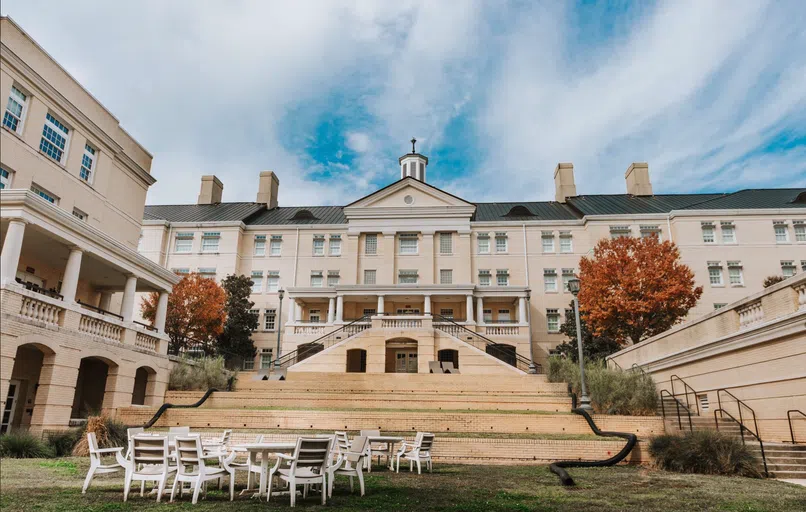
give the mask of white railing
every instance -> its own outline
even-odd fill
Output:
[[[343,330],[345,334],[349,337],[359,333],[372,327],[370,323],[353,323],[355,324],[345,325]]]
[[[461,326],[454,324],[441,322],[437,322],[433,325],[438,328],[442,331],[455,336],[461,336],[463,329]]]
[[[157,351],[158,343],[158,338],[144,333],[138,332],[135,339],[135,346],[143,349],[155,352]]]
[[[22,303],[20,311],[20,315],[26,318],[46,323],[46,324],[55,326],[59,325],[61,315],[64,310],[64,308],[33,298],[23,296]]]
[[[798,299],[799,309],[806,309],[806,284],[796,287],[795,289],[798,294]]]
[[[412,318],[383,318],[382,321],[382,328],[398,328],[402,329],[411,328],[421,328],[423,324],[422,319]]]
[[[122,342],[123,327],[106,321],[82,314],[79,322],[79,326],[78,330],[85,333],[103,338],[110,341],[118,342]]]
[[[513,326],[509,325],[507,326],[485,326],[485,335],[519,335],[519,326]]]
[[[740,329],[747,328],[763,321],[764,317],[761,300],[760,300],[744,306],[737,311],[739,315]]]
[[[309,335],[320,335],[325,333],[326,325],[294,325],[294,334]]]

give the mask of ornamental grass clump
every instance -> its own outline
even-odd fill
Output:
[[[226,390],[229,373],[225,367],[225,361],[223,357],[203,357],[196,359],[184,359],[174,366],[169,378],[169,389],[185,391],[205,391],[211,388]]]
[[[49,458],[54,456],[54,450],[50,447],[38,437],[33,435],[26,431],[15,431],[4,435],[0,436],[0,457],[19,458]]]
[[[737,438],[712,430],[699,430],[682,434],[668,434],[653,437],[649,444],[649,452],[658,468],[669,471],[685,473],[738,476],[761,478],[758,461],[746,446]]]
[[[64,431],[52,432],[47,435],[47,444],[52,450],[56,457],[60,457],[69,456],[72,452],[75,446],[83,434],[83,429],[77,428],[73,428]]]
[[[125,447],[128,443],[127,428],[125,425],[105,415],[90,416],[87,421],[86,428],[72,450],[72,455],[77,456],[89,456],[89,447],[86,434],[91,432],[95,434],[99,448]]]

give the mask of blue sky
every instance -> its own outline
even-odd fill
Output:
[[[655,193],[727,191],[751,187],[806,187],[806,8],[798,1],[530,2],[480,1],[221,1],[147,0],[134,2],[5,0],[1,7],[120,119],[122,126],[155,155],[152,172],[159,182],[149,192],[149,204],[195,203],[201,174],[216,174],[224,183],[225,201],[254,201],[259,171],[271,169],[280,175],[280,205],[345,204],[399,178],[397,157],[411,148],[407,140],[416,135],[419,150],[430,157],[427,181],[472,201],[552,200],[554,193],[552,177],[556,162],[574,162],[578,193],[623,193],[624,172],[632,161],[648,161]]]

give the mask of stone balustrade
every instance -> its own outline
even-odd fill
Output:
[[[761,300],[759,300],[745,305],[737,310],[739,317],[740,328],[742,329],[747,328],[764,321],[764,314]]]
[[[334,330],[338,327],[331,326],[327,326],[323,324],[319,325],[312,325],[293,325],[293,333],[303,335],[322,335],[326,333],[326,329]]]
[[[156,352],[159,345],[159,338],[142,332],[137,332],[135,339],[135,346],[149,351]]]
[[[423,328],[423,318],[401,317],[383,317],[381,320],[381,327],[384,328],[405,329],[418,328]]]
[[[50,326],[56,326],[60,325],[64,307],[55,304],[56,300],[48,297],[39,298],[33,297],[22,297],[22,303],[19,313],[22,317],[37,321],[41,321]]]
[[[798,305],[799,309],[806,309],[806,283],[794,288],[798,295]]]
[[[519,326],[515,325],[484,325],[484,334],[487,335],[499,336],[504,335],[518,335],[520,332]]]
[[[122,336],[124,328],[120,325],[85,314],[82,314],[79,323],[78,330],[91,335],[100,337],[106,340],[116,342],[122,342]]]

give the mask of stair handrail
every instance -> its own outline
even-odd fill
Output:
[[[611,358],[607,358],[606,361],[612,363],[618,370],[623,371],[623,369],[620,365],[620,364],[615,361],[615,360]]]
[[[638,363],[633,363],[630,368],[630,371],[635,372],[637,369],[643,376],[647,377],[649,376],[644,370],[642,366],[638,365]]]
[[[682,431],[682,424],[681,407],[687,413],[689,426],[691,431],[693,431],[693,427],[692,416],[691,411],[675,397],[668,390],[662,389],[660,393],[662,416],[665,423],[666,417],[665,408],[664,393],[670,397],[675,402],[679,429]]]
[[[683,392],[686,401],[686,405],[689,410],[692,410],[692,407],[689,401],[689,391],[694,397],[694,402],[696,407],[697,415],[698,416],[702,415],[701,414],[697,397],[696,391],[681,378],[677,375],[670,375],[670,382],[672,391],[672,395],[676,397],[677,395],[674,384],[676,379],[682,384],[683,388]]]
[[[757,440],[759,444],[763,463],[765,476],[769,476],[768,468],[766,458],[764,447],[761,438],[733,416],[733,415],[720,407],[714,411],[715,426],[717,431],[719,431],[719,419],[724,419],[724,415],[726,415],[733,421],[739,425],[741,437],[743,445],[745,444],[744,431],[745,430]],[[717,418],[717,413],[720,413],[720,418]]]
[[[143,425],[144,430],[153,426],[167,409],[174,408],[199,408],[212,394],[218,390],[214,388],[209,388],[201,398],[195,404],[177,404],[165,403],[161,406],[150,420]]]
[[[304,344],[305,346],[303,353],[309,352],[314,345],[321,345],[323,350],[336,343],[326,344],[330,341],[336,338],[332,338],[340,332],[348,331],[350,328],[359,324],[363,325],[371,322],[371,315],[363,315],[362,317],[329,332],[310,342]],[[271,369],[284,368],[296,364],[296,360],[300,353],[299,348],[283,355],[271,362]],[[345,337],[340,338],[335,342],[340,342],[358,333],[353,333]]]
[[[743,407],[751,412],[755,431],[754,435],[756,438],[760,438],[760,432],[758,428],[757,420],[755,411],[743,401],[726,389],[720,387],[717,392],[718,405],[719,409],[723,409],[721,397],[723,393],[728,395],[736,401],[739,415],[739,421],[742,426],[744,426],[744,422],[742,408]],[[744,439],[743,430],[739,429],[741,434],[744,443]],[[749,431],[750,431],[749,427],[744,427]]]
[[[806,413],[800,410],[796,409],[792,409],[787,411],[787,415],[790,432],[791,436],[792,444],[796,444],[792,421],[792,413],[796,413],[802,415],[806,419]]]
[[[502,361],[507,362],[507,358],[514,354],[497,347],[504,345],[495,342],[481,334],[471,330],[450,318],[437,314],[432,314],[432,318],[437,321],[450,324],[457,327],[468,335],[479,338],[484,346],[484,351]],[[534,361],[514,352],[515,360],[515,367],[527,373]],[[542,366],[534,363],[538,373],[542,373]],[[448,332],[439,326],[435,325],[435,328]],[[469,344],[467,340],[458,339]],[[488,349],[492,349],[491,353]]]

